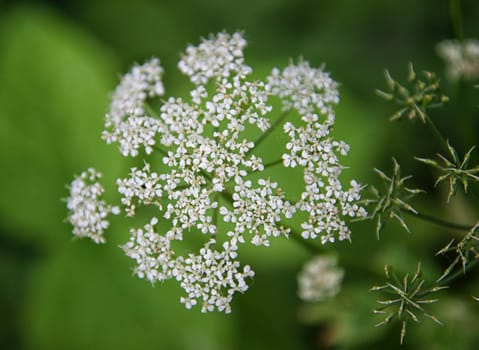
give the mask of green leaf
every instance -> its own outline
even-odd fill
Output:
[[[132,348],[146,350],[160,349],[183,350],[209,349],[216,350],[228,349],[232,342],[232,329],[236,318],[234,314],[228,315],[221,313],[202,314],[198,309],[188,310],[180,303],[180,297],[183,293],[176,281],[169,281],[153,286],[145,280],[139,280],[130,273],[130,260],[123,255],[116,245],[97,246],[88,241],[77,241],[73,244],[67,244],[61,252],[51,259],[35,266],[32,284],[33,288],[28,292],[26,308],[29,312],[25,322],[25,327],[29,335],[25,339],[29,348],[41,350],[82,349],[104,349],[119,350]]]
[[[66,216],[65,204],[60,200],[68,195],[66,186],[74,176],[91,165],[113,177],[122,163],[114,148],[104,144],[100,137],[103,124],[103,116],[108,106],[108,94],[114,87],[117,73],[115,61],[106,51],[83,32],[46,9],[35,7],[19,7],[4,15],[0,31],[0,122],[1,193],[0,200],[0,213],[3,225],[9,227],[17,239],[32,239],[52,243],[68,236],[70,229],[63,221]]]

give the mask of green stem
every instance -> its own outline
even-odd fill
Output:
[[[431,222],[440,226],[460,230],[469,230],[473,227],[472,226],[464,225],[450,222],[431,216],[417,212],[415,213],[408,210],[401,210],[401,212],[420,219]]]
[[[213,222],[213,226],[214,224],[217,229],[218,225],[218,210],[219,212],[218,206],[215,208],[214,209],[213,216],[212,220]],[[215,202],[219,203],[218,202],[218,194],[216,193],[214,197]]]
[[[479,194],[477,190],[473,187],[472,186],[471,191],[472,193],[475,198],[479,200]]]
[[[168,152],[159,147],[155,145],[151,147],[156,150],[162,154],[162,155],[167,156],[168,156]]]
[[[266,169],[270,167],[274,166],[283,162],[283,159],[277,159],[277,160],[267,163],[264,165],[264,169]]]
[[[460,269],[458,270],[454,273],[445,278],[438,283],[440,286],[444,286],[454,281],[460,277],[465,275],[467,271],[468,271],[473,268],[473,267],[479,263],[479,259],[475,259],[477,260],[474,260],[470,263],[466,265],[465,270],[464,269]]]
[[[273,132],[275,128],[281,124],[289,113],[289,110],[283,112],[275,122],[271,125],[269,129],[268,129],[254,142],[255,146],[255,147],[249,150],[246,154],[247,155],[250,153],[257,147]]]
[[[152,107],[149,103],[145,102],[143,103],[143,107],[148,114],[150,116],[157,119],[161,119],[160,118],[158,114]]]
[[[300,234],[290,227],[286,226],[287,225],[281,224],[284,226],[289,229],[290,229],[290,233],[288,237],[294,240],[300,244],[313,254],[316,254],[324,252],[323,251],[320,247],[315,244],[309,239],[304,239]]]
[[[446,140],[440,132],[432,120],[426,112],[425,115],[426,121],[431,128],[432,130],[434,135],[439,143],[443,148],[445,152],[445,154],[449,154],[450,153],[448,144]]]
[[[462,20],[461,1],[459,0],[449,0],[449,13],[452,26],[454,34],[457,39],[462,42],[464,38],[463,25]]]

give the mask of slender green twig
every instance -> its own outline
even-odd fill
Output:
[[[479,192],[473,187],[471,187],[471,192],[475,198],[479,200]]]
[[[314,244],[311,240],[302,238],[300,234],[292,228],[282,223],[282,225],[290,230],[290,233],[288,237],[294,240],[300,244],[313,254],[317,254],[323,252],[323,250],[318,245]]]
[[[215,209],[214,207],[213,217],[212,218],[213,224],[217,229],[218,225],[218,210],[219,212],[218,205]],[[218,203],[218,193],[216,193],[214,197],[214,201]]]
[[[150,116],[154,118],[159,119],[159,115],[158,114],[153,108],[150,104],[145,102],[144,104],[143,102],[143,107],[148,114]]]
[[[264,169],[266,169],[270,167],[274,166],[283,162],[283,159],[277,159],[277,160],[269,162],[269,163],[264,164]]]
[[[275,128],[281,124],[289,113],[288,109],[281,114],[275,122],[271,125],[269,129],[268,129],[254,142],[255,146],[255,147],[249,150],[246,154],[247,155],[250,153],[257,147],[273,132]]]
[[[455,37],[460,41],[463,41],[464,37],[462,18],[461,1],[462,0],[450,0],[449,3],[449,13],[451,22]]]
[[[437,224],[437,225],[449,228],[460,230],[469,230],[473,227],[466,225],[449,222],[432,216],[431,216],[417,212],[413,212],[408,210],[401,209],[401,212],[418,218],[427,221]]]
[[[168,152],[159,147],[155,145],[151,147],[156,150],[162,154],[162,155],[167,156],[168,156]]]
[[[426,121],[431,128],[433,132],[434,135],[446,154],[450,153],[449,152],[449,148],[448,143],[427,113],[425,113],[425,115]]]
[[[465,275],[467,271],[471,270],[473,267],[479,263],[479,259],[477,259],[470,262],[470,263],[466,265],[465,270],[461,269],[458,270],[454,273],[450,275],[442,280],[438,282],[438,285],[443,286],[447,285],[459,278]]]

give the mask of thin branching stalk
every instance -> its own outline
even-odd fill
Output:
[[[282,123],[289,113],[289,110],[285,110],[287,111],[283,111],[276,121],[271,125],[269,129],[267,129],[255,142],[254,140],[255,147],[249,150],[246,154],[247,155],[249,154],[263,142],[276,128],[277,127],[282,124]]]
[[[160,153],[165,156],[168,156],[168,152],[159,147],[155,145],[156,146],[151,147]]]
[[[431,128],[435,137],[440,145],[443,149],[446,154],[450,153],[449,152],[449,147],[447,142],[428,114],[426,112],[425,117],[427,123]]]
[[[464,35],[462,19],[461,0],[450,0],[449,3],[449,11],[450,19],[454,33],[455,37],[460,41],[462,42],[464,39]]]
[[[471,192],[475,198],[479,200],[479,193],[473,186],[471,189]]]
[[[438,281],[438,285],[443,286],[449,285],[452,282],[463,276],[470,270],[479,263],[479,259],[476,259],[466,265],[464,270],[462,269],[457,270],[456,272],[443,279],[440,281]]]
[[[427,221],[446,228],[450,228],[460,230],[469,230],[473,227],[471,226],[454,223],[444,220],[425,214],[423,214],[419,212],[414,212],[406,210],[401,209],[401,212],[408,215]]]
[[[269,162],[269,163],[264,164],[264,169],[266,169],[273,166],[283,163],[283,159],[277,159],[277,160]]]

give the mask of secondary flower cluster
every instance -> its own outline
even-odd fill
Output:
[[[479,78],[479,41],[475,39],[467,39],[462,42],[455,40],[444,40],[437,45],[437,51],[439,56],[443,59],[446,64],[447,74],[451,80],[456,81],[462,78],[466,80],[474,80]]]
[[[125,156],[137,156],[142,145],[147,153],[152,153],[152,147],[155,143],[155,137],[160,128],[161,124],[158,120],[147,114],[144,108],[144,101],[149,97],[162,96],[164,93],[164,88],[161,81],[163,70],[158,59],[154,59],[140,66],[136,66],[127,74],[123,78],[120,84],[113,95],[110,110],[105,119],[105,130],[102,135],[103,138],[107,143],[118,142],[120,151]]]
[[[296,109],[300,116],[303,124],[297,126],[290,122],[284,123],[284,131],[291,138],[286,147],[288,152],[283,154],[284,167],[292,167],[301,166],[304,170],[304,190],[297,204],[299,210],[308,213],[308,220],[302,223],[302,237],[306,239],[321,236],[321,243],[334,242],[336,233],[340,240],[350,239],[350,230],[341,216],[358,217],[366,217],[366,211],[355,203],[359,200],[361,187],[353,179],[349,191],[344,191],[339,180],[343,167],[341,165],[337,154],[346,155],[349,150],[349,145],[342,141],[331,140],[330,133],[334,123],[335,116],[333,106],[339,102],[339,95],[336,82],[326,73],[321,70],[310,67],[308,63],[303,61],[297,65],[291,64],[281,72],[277,69],[273,69],[268,81],[272,93],[282,98],[285,110]]]
[[[335,257],[331,256],[324,256],[320,255],[315,257],[304,265],[303,269],[298,276],[298,294],[301,299],[305,301],[314,302],[320,301],[334,296],[340,291],[341,283],[344,276],[344,270],[337,266],[337,261]]]
[[[162,69],[157,59],[135,66],[122,80],[114,94],[110,110],[106,117],[104,137],[107,143],[118,143],[120,152],[125,156],[138,156],[143,149],[146,155],[155,152],[161,154],[162,164],[153,164],[146,160],[143,169],[132,168],[128,177],[116,181],[126,216],[134,216],[138,207],[153,204],[159,212],[144,227],[130,229],[130,239],[123,247],[126,255],[136,261],[135,274],[152,282],[175,278],[187,294],[179,300],[188,308],[200,305],[203,312],[216,310],[230,312],[233,294],[248,290],[247,279],[255,275],[249,266],[240,264],[239,249],[241,244],[269,246],[272,238],[297,234],[285,223],[298,213],[304,219],[301,236],[305,239],[320,237],[322,244],[351,238],[346,219],[366,216],[366,211],[359,204],[361,186],[353,180],[349,188],[344,189],[339,179],[343,169],[339,157],[347,155],[349,147],[345,142],[334,140],[331,135],[334,119],[333,105],[340,101],[336,83],[324,70],[312,68],[304,61],[290,65],[282,71],[275,68],[265,82],[250,79],[251,67],[245,65],[243,51],[247,43],[241,34],[220,33],[202,41],[198,46],[189,46],[177,66],[188,76],[193,85],[189,98],[171,97],[162,100],[158,112],[152,107],[151,99],[163,95]],[[304,187],[299,198],[289,198],[278,182],[262,173],[268,166],[257,152],[256,146],[277,126],[282,124],[289,141],[283,154],[277,154],[285,168],[301,167],[303,178],[291,179]],[[180,254],[180,240],[204,241],[198,251]],[[102,237],[104,224],[98,227],[91,225],[83,229],[91,232],[83,236]],[[69,202],[81,202],[85,199],[72,184]],[[71,211],[70,221],[78,232],[77,206],[68,206]],[[270,99],[281,99],[283,111],[273,110]],[[296,117],[294,122],[280,123],[281,113]],[[114,210],[103,208],[104,214]],[[104,208],[100,200],[97,206]]]
[[[103,186],[95,180],[101,179],[101,174],[92,168],[82,173],[70,184],[70,196],[67,201],[67,207],[70,212],[68,219],[73,226],[73,234],[78,237],[87,237],[91,239],[96,243],[104,243],[105,239],[103,235],[104,230],[108,228],[109,224],[107,217],[110,213],[116,215],[120,212],[119,207],[108,205],[102,198],[104,191]]]

